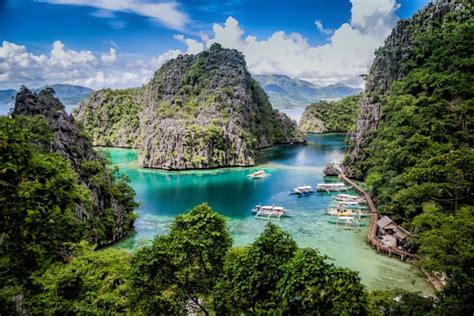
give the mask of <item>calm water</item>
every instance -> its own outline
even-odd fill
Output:
[[[293,210],[295,217],[274,222],[289,232],[301,247],[315,247],[322,253],[333,259],[335,264],[359,271],[362,281],[369,289],[402,288],[413,291],[432,293],[432,289],[411,265],[378,254],[365,243],[367,228],[343,229],[327,222],[323,214],[326,207],[331,201],[334,194],[320,193],[304,197],[289,196],[289,190],[295,186],[308,184],[315,185],[323,180],[322,171],[326,162],[335,159],[342,159],[344,147],[344,135],[333,134],[331,135],[310,135],[308,145],[294,146],[279,146],[259,152],[259,166],[254,168],[229,168],[212,170],[172,172],[144,169],[137,167],[136,162],[137,155],[135,151],[126,149],[106,149],[113,163],[119,166],[122,172],[128,176],[141,204],[138,212],[140,217],[136,222],[136,234],[122,242],[117,246],[131,249],[141,242],[152,239],[154,235],[166,233],[170,223],[176,215],[180,214],[200,203],[206,202],[215,210],[227,217],[227,222],[235,245],[243,245],[251,243],[262,231],[267,221],[254,218],[249,211],[257,204],[274,204]],[[254,180],[245,177],[248,173],[263,169],[272,175],[264,179]]]

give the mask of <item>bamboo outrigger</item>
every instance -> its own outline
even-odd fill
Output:
[[[263,170],[259,170],[246,176],[254,179],[261,179],[269,176],[271,175],[267,173]]]
[[[297,195],[307,195],[315,193],[315,191],[312,187],[311,185],[307,185],[303,186],[299,186],[293,189],[290,194]]]
[[[319,191],[336,192],[344,191],[348,191],[348,187],[343,183],[319,183],[316,188],[318,192]]]
[[[252,213],[254,213],[256,218],[271,219],[279,219],[285,217],[292,217],[291,213],[287,210],[282,207],[274,206],[265,206],[257,205],[253,210],[252,208]]]

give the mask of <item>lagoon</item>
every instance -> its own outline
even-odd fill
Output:
[[[344,154],[344,134],[327,134],[325,135],[310,135],[308,145],[288,146],[277,146],[259,151],[257,160],[258,166],[250,168],[227,168],[207,170],[175,171],[167,171],[144,169],[137,166],[137,152],[129,149],[110,148],[105,149],[113,164],[120,168],[120,172],[128,176],[141,204],[138,210],[139,217],[135,223],[136,233],[118,244],[117,247],[132,249],[144,241],[148,241],[158,234],[165,234],[176,215],[183,213],[200,203],[206,202],[216,211],[226,217],[234,245],[248,245],[262,232],[267,220],[253,218],[251,210],[256,204],[277,205],[292,210],[295,216],[292,218],[273,221],[291,234],[300,247],[312,247],[331,258],[334,264],[358,271],[363,283],[370,289],[400,288],[411,291],[420,291],[430,295],[434,291],[417,270],[409,264],[378,254],[367,245],[366,240],[367,227],[347,229],[328,223],[324,211],[335,194],[321,193],[300,197],[289,195],[289,190],[296,186],[323,182],[323,168],[328,161],[342,159]],[[263,179],[253,180],[246,177],[249,173],[263,169],[272,176]]]

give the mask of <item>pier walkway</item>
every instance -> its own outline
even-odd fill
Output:
[[[377,237],[377,227],[378,215],[377,210],[373,201],[370,195],[366,192],[356,183],[350,179],[340,170],[339,178],[349,185],[362,196],[367,202],[370,214],[370,223],[368,232],[367,236],[367,240],[370,245],[380,253],[388,254],[390,256],[394,255],[399,257],[403,261],[408,258],[413,259],[419,258],[417,256],[397,248],[384,246]]]

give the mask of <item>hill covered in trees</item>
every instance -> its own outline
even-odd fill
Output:
[[[331,133],[342,132],[344,133],[355,129],[355,124],[357,120],[359,109],[358,103],[360,99],[360,96],[352,96],[336,101],[319,101],[308,106],[305,110],[301,118],[299,126],[303,132],[312,133]]]
[[[361,113],[357,123],[357,129],[351,134],[349,142],[349,154],[345,162],[345,169],[351,176],[365,180],[371,188],[380,212],[387,214],[413,231],[420,245],[419,252],[422,257],[420,264],[429,271],[447,274],[449,281],[445,290],[459,310],[451,309],[452,314],[472,314],[474,286],[473,272],[474,182],[473,115],[474,105],[474,12],[470,1],[446,1],[431,4],[410,19],[399,22],[383,46],[377,52],[367,79],[367,85],[361,101]]]
[[[90,134],[96,145],[111,146],[140,148],[139,162],[143,167],[169,169],[193,169],[232,166],[254,166],[254,150],[282,143],[298,143],[306,141],[298,130],[296,124],[284,114],[272,109],[265,93],[256,81],[252,79],[247,69],[243,55],[236,50],[224,49],[218,44],[213,44],[209,50],[195,55],[182,55],[164,64],[155,74],[151,81],[143,88],[120,90],[112,90],[108,89],[97,91],[78,107],[75,116]]]
[[[134,210],[137,206],[134,200],[135,193],[128,185],[126,180],[108,167],[106,159],[92,148],[92,142],[75,123],[72,117],[64,112],[64,107],[58,99],[54,97],[54,91],[49,88],[37,94],[23,87],[17,95],[14,110],[11,117],[0,116],[0,146],[2,153],[0,160],[0,209],[1,245],[0,305],[10,306],[12,297],[20,301],[32,287],[30,276],[47,268],[51,262],[65,260],[70,257],[72,244],[84,240],[102,246],[117,241],[133,229],[135,217]]]

